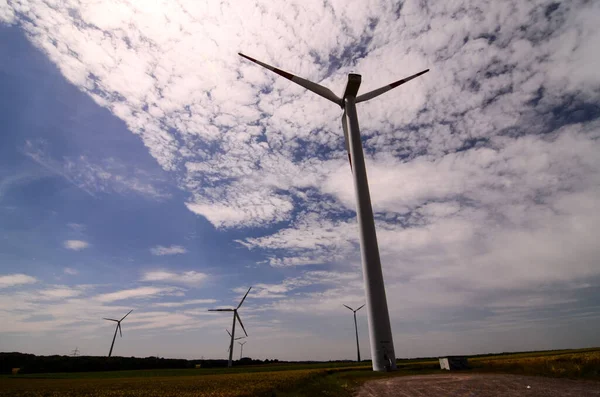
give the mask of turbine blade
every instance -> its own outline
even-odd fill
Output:
[[[237,53],[241,56],[293,82],[324,98],[325,98],[341,106],[342,100],[338,97],[329,89],[316,83],[310,81],[294,75],[259,61],[241,53]]]
[[[123,321],[133,310],[133,309],[129,311],[120,321]]]
[[[361,308],[365,306],[365,304],[364,304],[357,309],[355,310],[357,311],[361,309]]]
[[[378,96],[409,81],[426,73],[430,70],[427,69],[418,73],[385,86],[377,89],[358,96],[355,102],[357,103],[369,100]]]
[[[342,305],[344,306],[350,310],[353,311],[355,310],[350,307],[344,304]]]
[[[246,298],[252,287],[250,287],[246,293],[236,309],[239,309],[243,303]]]
[[[122,332],[120,322],[119,322],[117,326],[119,330],[120,336],[121,338],[122,336]]]
[[[118,322],[120,320],[105,318],[102,319],[112,321]]]
[[[229,312],[230,311],[234,311],[234,309],[210,309],[207,311],[225,311]]]
[[[248,336],[248,335],[242,322],[241,319],[238,314],[236,310],[235,315],[246,336]]]
[[[346,112],[345,109],[342,118],[342,124],[344,136],[346,151],[347,149],[348,159],[350,164],[351,170],[352,168],[352,162],[349,144],[348,126],[347,121]]]

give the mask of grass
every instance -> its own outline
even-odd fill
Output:
[[[351,397],[365,381],[399,376],[441,373],[437,359],[398,360],[398,371],[391,373],[377,373],[370,370],[370,364],[364,363],[271,364],[267,365],[216,369],[151,370],[56,374],[37,374],[0,377],[0,396],[30,397],[78,396],[123,397],[145,396],[168,397],[172,396],[227,397],[261,396],[268,397],[305,397],[318,395],[327,396]],[[489,372],[576,378],[600,379],[600,349],[581,349],[549,352],[534,352],[476,357],[468,359],[475,372]]]

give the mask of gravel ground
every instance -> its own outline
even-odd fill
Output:
[[[399,377],[366,382],[359,390],[357,397],[419,397],[423,396],[444,397],[507,397],[518,396],[541,397],[573,397],[600,396],[600,382],[594,381],[549,378],[532,376],[493,374],[445,374],[443,375],[428,375]]]

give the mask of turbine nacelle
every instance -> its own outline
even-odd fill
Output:
[[[342,106],[343,108],[346,97],[356,97],[361,84],[362,77],[358,74],[350,73],[348,76],[348,80],[346,86],[344,90]]]

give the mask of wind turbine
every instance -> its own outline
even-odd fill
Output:
[[[363,307],[366,305],[364,304],[357,309],[355,310],[348,306],[344,304],[343,306],[344,306],[350,310],[353,311],[354,317],[355,331],[356,335],[357,355],[357,361],[361,363],[360,353],[359,342],[357,326],[356,313],[358,311]]]
[[[77,346],[71,353],[72,353],[72,356],[78,356],[79,354],[79,350]]]
[[[250,287],[239,304],[236,308],[220,309],[210,309],[207,311],[218,311],[233,312],[233,321],[232,330],[230,334],[231,338],[230,343],[228,367],[232,367],[232,359],[235,336],[236,318],[247,337],[248,335],[242,322],[237,311],[242,305],[252,287]]]
[[[240,356],[240,360],[242,359],[243,355],[243,345],[248,342],[246,341],[242,342],[238,342],[239,345],[240,343],[241,349]]]
[[[108,356],[109,357],[111,357],[117,333],[117,329],[119,332],[122,338],[121,322],[134,310],[130,310],[128,313],[119,320],[107,318],[103,318],[104,320],[113,321],[117,323],[117,324],[110,349]]]
[[[242,336],[242,337],[233,338],[236,340],[238,340],[246,338],[246,336]],[[230,337],[231,339],[232,335],[229,331],[229,330],[226,329],[226,331]],[[229,352],[231,349],[231,345],[229,345],[227,351]]]
[[[417,77],[429,71],[428,69],[361,95],[357,96],[361,81],[361,74],[348,74],[348,79],[342,98],[336,96],[330,89],[259,61],[244,54],[237,53],[241,56],[281,76],[338,105],[343,109],[342,124],[349,161],[353,176],[357,201],[357,215],[359,228],[362,264],[369,324],[370,343],[372,356],[373,370],[378,371],[392,370],[396,369],[395,354],[379,253],[364,157],[356,108],[356,104],[372,99]]]

